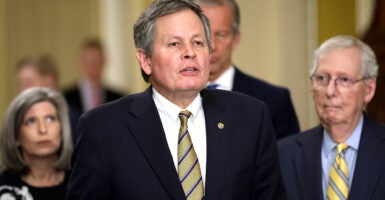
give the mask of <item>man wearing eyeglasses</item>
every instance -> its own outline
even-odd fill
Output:
[[[385,125],[368,118],[364,113],[365,105],[374,97],[378,67],[375,55],[368,45],[351,36],[336,36],[326,41],[315,51],[313,59],[313,67],[310,73],[311,89],[316,111],[320,119],[320,125],[304,132],[284,139],[278,143],[282,172],[288,198],[293,200],[350,199],[384,199],[385,195]]]

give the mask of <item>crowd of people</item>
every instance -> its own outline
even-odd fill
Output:
[[[378,66],[375,55],[369,46],[355,37],[345,35],[335,36],[322,43],[314,52],[309,84],[320,125],[301,132],[289,90],[282,86],[277,86],[242,72],[232,61],[232,54],[241,39],[240,26],[240,11],[236,0],[155,0],[138,18],[133,28],[136,56],[143,78],[150,85],[143,92],[125,96],[104,86],[101,79],[105,62],[105,53],[101,42],[96,39],[87,39],[80,50],[78,63],[83,75],[72,87],[60,91],[58,86],[59,74],[55,63],[49,55],[22,58],[17,65],[17,75],[20,86],[20,94],[12,101],[3,117],[0,139],[0,153],[3,170],[0,176],[0,199],[67,199],[71,200],[108,199],[185,199],[189,200],[236,199],[306,200],[367,199],[379,200],[385,198],[385,125],[372,119],[365,114],[365,107],[375,95]]]

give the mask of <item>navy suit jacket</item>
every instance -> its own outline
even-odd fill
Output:
[[[150,86],[145,92],[125,97],[113,102],[105,104],[81,116],[79,129],[80,137],[76,145],[73,160],[73,168],[68,187],[68,199],[75,200],[81,199],[86,200],[112,199],[117,200],[124,200],[128,199],[143,200],[155,199],[160,200],[181,200],[185,199],[167,142],[161,121],[152,97],[152,90]],[[277,150],[270,118],[266,107],[263,102],[240,93],[218,90],[203,90],[201,93],[206,125],[207,145],[207,159],[205,193],[205,200],[226,200],[269,199],[273,200],[284,199],[284,190],[279,167]],[[218,128],[219,121],[225,125],[223,129]]]
[[[296,135],[284,139],[278,142],[281,167],[288,200],[323,200],[322,185],[322,176],[321,149],[323,137],[323,129],[321,125]],[[385,199],[385,125],[374,121],[364,115],[364,120],[353,179],[349,194],[349,200],[381,200]]]
[[[79,88],[77,85],[63,91],[63,95],[65,98],[67,102],[69,109],[69,115],[72,133],[72,136],[75,143],[77,136],[76,134],[77,132],[78,121],[80,117],[83,113],[84,111],[84,107],[82,104],[81,93]],[[109,89],[105,88],[103,88],[104,98],[105,102],[109,102],[117,99],[123,96],[123,94],[119,94],[119,93]]]
[[[284,137],[295,134],[300,132],[299,124],[294,107],[292,103],[289,90],[285,88],[281,87],[275,86],[259,79],[250,76],[244,73],[235,67],[235,72],[233,86],[233,91],[237,91],[258,98],[266,103],[271,116],[276,135],[277,141]]]

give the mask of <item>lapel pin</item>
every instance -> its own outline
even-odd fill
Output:
[[[223,129],[224,128],[224,124],[221,122],[220,122],[217,124],[219,129]]]

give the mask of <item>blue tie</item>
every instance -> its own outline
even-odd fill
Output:
[[[216,89],[219,85],[214,83],[212,84],[210,84],[205,87],[208,89]]]

